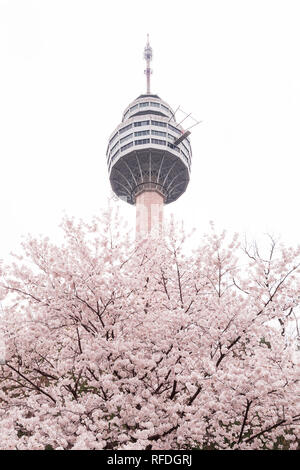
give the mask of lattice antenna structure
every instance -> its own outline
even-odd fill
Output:
[[[144,72],[146,74],[147,84],[147,94],[150,94],[150,78],[152,73],[152,69],[150,67],[150,63],[152,60],[153,54],[152,49],[150,45],[149,38],[149,34],[147,34],[147,43],[144,49],[144,58],[146,61],[146,68]]]

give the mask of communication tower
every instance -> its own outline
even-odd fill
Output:
[[[136,227],[137,235],[149,233],[155,229],[161,232],[163,217],[163,206],[177,200],[186,190],[190,177],[192,152],[189,138],[190,130],[184,130],[180,123],[176,122],[175,113],[168,104],[157,95],[150,92],[150,80],[152,72],[150,65],[153,56],[148,34],[147,44],[144,50],[144,57],[146,64],[147,93],[141,95],[128,105],[123,114],[122,121],[110,136],[107,151],[107,161],[109,177],[112,189],[117,196],[128,203],[136,206]]]

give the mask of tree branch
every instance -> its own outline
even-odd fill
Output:
[[[241,428],[240,434],[239,437],[238,442],[239,444],[242,440],[242,438],[244,430],[247,420],[249,411],[252,401],[247,400],[247,403],[244,416],[243,422]]]
[[[29,383],[37,390],[48,397],[49,398],[56,404],[56,400],[49,394],[42,389],[37,385],[35,384],[29,379],[16,369],[12,366],[10,364],[6,363],[6,365],[26,381]]]

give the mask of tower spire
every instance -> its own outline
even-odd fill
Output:
[[[149,42],[149,34],[147,34],[147,43],[144,49],[144,58],[146,61],[146,68],[144,72],[146,74],[147,82],[147,94],[150,94],[150,77],[152,73],[152,69],[150,67],[150,63],[152,59],[152,49]]]

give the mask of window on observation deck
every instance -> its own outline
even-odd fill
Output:
[[[160,103],[154,102],[150,102],[150,105],[154,107],[160,107]]]
[[[120,151],[120,149],[118,149],[114,154],[111,159],[111,162],[114,160],[119,153]]]
[[[169,147],[174,150],[178,152],[180,152],[179,148],[172,144],[173,143],[167,142],[168,147]]]
[[[139,140],[135,140],[135,145],[141,145],[145,144],[150,143],[150,139],[141,139]]]
[[[159,139],[151,139],[151,143],[162,145],[166,145],[166,141]]]
[[[135,122],[134,125],[136,127],[147,125],[151,124],[150,123],[150,122],[148,119],[147,121],[143,121]]]
[[[184,148],[186,151],[188,155],[189,153],[189,151],[185,144],[182,142],[181,143],[181,144]]]
[[[119,130],[119,133],[123,133],[125,132],[132,127],[132,124],[130,124],[124,127]]]
[[[114,146],[111,148],[111,152],[113,152],[113,151],[117,146],[119,143],[120,142],[116,142]]]
[[[151,130],[151,134],[154,135],[166,137],[166,132],[154,130]]]
[[[148,130],[144,130],[146,131],[140,131],[134,132],[134,136],[138,137],[137,136],[149,135],[150,131]]]
[[[129,134],[126,136],[120,139],[120,143],[124,142],[125,141],[133,136],[133,133],[132,133],[130,134]]]
[[[118,132],[116,133],[115,133],[113,137],[110,139],[109,143],[110,145],[117,136],[118,136]]]
[[[168,125],[169,129],[170,129],[177,133],[177,134],[181,134],[181,131],[177,128],[169,124]]]
[[[126,145],[121,147],[121,151],[123,151],[131,147],[132,145],[133,147],[133,142],[131,142],[127,144]]]
[[[170,112],[169,108],[162,104],[161,103],[161,108],[162,108],[168,112],[169,114]]]
[[[142,102],[144,103],[140,103],[140,107],[145,107],[149,106],[149,102]]]
[[[140,106],[137,104],[135,105],[130,108],[130,111],[132,111],[138,108]]]
[[[180,152],[183,157],[184,157],[187,162],[189,162],[189,160],[185,153],[181,150]]]
[[[167,127],[167,123],[159,121],[156,121],[152,120],[151,123],[153,125],[163,127]]]

